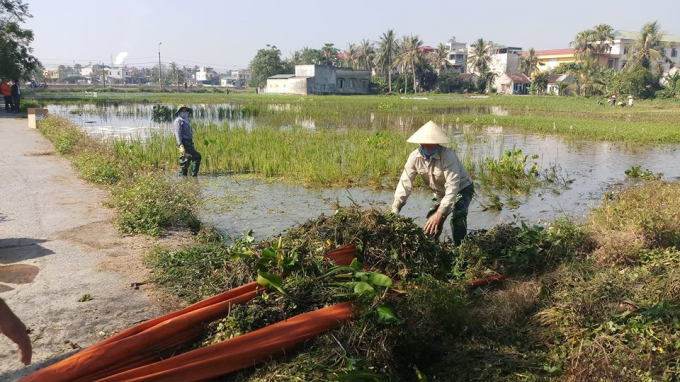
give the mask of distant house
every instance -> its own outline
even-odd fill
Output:
[[[561,83],[567,84],[571,84],[573,81],[573,76],[566,74],[557,74],[553,75],[548,75],[547,94],[562,95],[568,95],[570,90],[566,89],[564,94],[560,94],[559,87]]]
[[[565,49],[561,49],[539,50],[535,51],[535,56],[538,62],[538,70],[543,71],[548,71],[552,70],[556,67],[561,64],[573,63],[577,61],[574,55],[574,48],[567,48]]]
[[[370,90],[371,71],[355,70],[348,68],[340,68],[327,65],[295,65],[295,74],[282,74],[273,76],[268,78],[266,87],[264,91],[269,94],[299,94],[303,95],[312,94],[368,94]]]
[[[497,81],[498,86],[497,90],[499,94],[527,94],[531,81],[527,76],[522,73],[517,71],[513,71],[502,74]]]
[[[198,71],[196,73],[196,81],[199,82],[213,82],[215,76],[216,78],[217,74],[214,70],[213,68],[207,67],[200,67]]]
[[[420,46],[419,48],[418,46],[418,51],[421,53],[427,54],[434,53],[438,50],[437,49],[431,46]]]
[[[446,47],[448,51],[447,56],[447,61],[451,64],[452,68],[462,73],[466,73],[466,62],[468,51],[467,44],[464,42],[458,42],[454,36],[446,43]]]
[[[468,81],[474,83],[476,86],[479,79],[478,75],[474,73],[459,73],[457,77],[459,82],[462,83]]]

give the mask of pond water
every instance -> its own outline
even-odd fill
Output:
[[[469,229],[488,228],[500,222],[508,222],[522,219],[532,222],[566,216],[580,218],[601,201],[604,193],[620,185],[630,184],[624,172],[634,166],[640,166],[671,180],[680,178],[680,152],[677,145],[649,147],[609,142],[574,142],[551,136],[524,135],[501,127],[494,127],[481,131],[467,132],[463,126],[452,125],[446,126],[450,135],[456,137],[460,156],[487,157],[499,158],[506,149],[520,148],[523,153],[536,156],[535,160],[544,171],[554,170],[561,184],[537,188],[529,195],[515,195],[518,205],[514,208],[506,208],[499,212],[484,211],[483,206],[489,203],[479,194],[471,204],[468,222]],[[335,204],[346,205],[351,203],[388,209],[393,199],[393,189],[379,191],[362,188],[309,189],[297,185],[240,176],[204,176],[194,180],[202,188],[206,201],[201,212],[202,220],[234,236],[252,229],[256,237],[266,237],[323,214],[333,214]],[[143,138],[154,131],[170,131],[170,122],[153,122],[151,105],[135,105],[111,106],[104,108],[87,105],[73,106],[49,105],[49,113],[67,116],[92,134],[104,136],[134,136]],[[393,128],[411,131],[418,127],[410,116],[377,117],[369,113],[344,122],[305,119],[293,117],[282,122],[281,127],[296,125],[311,129],[359,126],[366,128]],[[201,106],[193,105],[202,110],[197,115],[197,122],[227,122],[233,125],[250,127],[268,123],[256,117],[243,118],[231,112],[230,105]],[[404,215],[415,218],[422,225],[433,195],[423,190],[415,190],[402,211]],[[443,109],[443,113],[483,113],[502,115],[507,112],[497,107],[465,110]],[[295,105],[270,105],[270,111],[295,111]]]
[[[536,154],[543,168],[559,163],[558,175],[570,184],[565,187],[557,186],[537,189],[530,194],[517,197],[519,205],[512,209],[506,208],[498,212],[485,211],[483,206],[488,204],[483,195],[477,195],[471,204],[468,219],[468,229],[488,228],[501,222],[513,222],[521,219],[530,222],[549,221],[565,216],[581,220],[591,208],[598,205],[606,193],[621,185],[632,184],[625,174],[625,170],[638,165],[655,173],[663,173],[665,179],[680,179],[680,167],[676,165],[680,159],[680,151],[669,147],[651,149],[626,147],[604,142],[567,143],[558,138],[499,134],[492,137],[494,144],[505,149],[517,147],[528,153]],[[393,200],[393,190],[372,190],[364,188],[352,188],[310,189],[290,184],[233,176],[201,177],[197,182],[201,185],[207,201],[202,212],[202,220],[236,237],[248,230],[253,230],[256,237],[267,237],[294,225],[323,214],[332,215],[336,205],[346,206],[355,203],[365,207],[372,206],[388,210]],[[433,195],[425,190],[415,190],[402,210],[402,214],[416,219],[418,223],[423,224]],[[450,232],[447,225],[446,234]]]

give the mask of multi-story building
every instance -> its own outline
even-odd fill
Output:
[[[607,67],[617,71],[621,71],[628,61],[628,56],[637,39],[639,34],[634,32],[618,30],[614,32],[614,38],[611,44],[611,48],[608,57]],[[661,41],[667,46],[661,50],[663,58],[660,62],[663,72],[667,72],[673,67],[680,65],[680,36],[668,34],[664,34]]]
[[[198,82],[213,81],[215,76],[218,74],[212,69],[214,68],[206,67],[200,67],[196,73],[196,81]]]
[[[538,61],[538,71],[551,71],[561,64],[577,62],[574,53],[574,48],[564,48],[566,49],[561,49],[539,50],[535,51],[535,55]]]
[[[466,73],[466,68],[465,66],[467,57],[468,49],[467,43],[461,42],[457,42],[455,37],[453,37],[446,43],[446,47],[448,51],[448,55],[447,58],[452,67],[462,73]]]

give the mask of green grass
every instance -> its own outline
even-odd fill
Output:
[[[155,236],[162,235],[169,228],[175,226],[184,226],[197,231],[200,225],[195,213],[198,197],[190,185],[179,182],[169,177],[165,173],[155,170],[147,164],[133,163],[118,155],[107,142],[92,138],[85,133],[76,125],[64,118],[49,116],[39,122],[38,128],[54,145],[57,151],[71,160],[74,167],[83,179],[108,188],[111,192],[112,198],[108,203],[117,210],[116,222],[120,231],[126,233],[144,233]]]

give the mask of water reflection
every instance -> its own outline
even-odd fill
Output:
[[[680,178],[680,155],[676,145],[648,147],[605,142],[576,142],[550,136],[525,135],[501,126],[490,126],[483,130],[452,123],[444,126],[455,139],[455,147],[461,156],[475,158],[500,157],[506,149],[520,148],[523,153],[536,156],[535,160],[542,169],[554,169],[559,177],[570,182],[567,189],[543,188],[535,190],[531,195],[514,196],[519,204],[515,209],[505,209],[498,213],[483,211],[484,197],[478,195],[471,207],[468,226],[472,229],[483,228],[519,217],[532,221],[542,219],[551,220],[562,215],[581,216],[600,201],[603,194],[614,186],[627,181],[624,171],[634,166],[640,166],[655,173],[663,173],[666,180]],[[333,214],[333,204],[346,205],[353,202],[366,206],[372,205],[387,209],[392,201],[392,189],[379,191],[357,188],[349,190],[337,188],[319,190],[261,180],[227,177],[203,177],[198,180],[208,201],[202,210],[203,220],[237,236],[245,230],[253,229],[258,237],[267,236],[324,213]],[[303,127],[310,130],[330,128],[337,129],[359,128],[378,129],[394,129],[406,132],[413,131],[422,121],[413,116],[369,113],[338,119],[313,119],[291,113],[282,118],[272,119],[271,114],[266,116],[245,115],[232,105],[190,105],[197,110],[194,119],[198,125],[205,123],[224,123],[249,129],[262,125],[272,126],[274,120],[279,128]],[[49,113],[67,116],[92,134],[107,136],[133,136],[143,138],[156,131],[170,132],[171,124],[151,121],[152,105],[133,105],[98,107],[91,105],[49,105]],[[422,223],[432,195],[423,191],[416,191],[403,210],[404,215],[416,218]],[[483,114],[508,115],[502,108],[452,108],[440,109],[441,114]],[[295,104],[268,105],[268,110],[273,113],[299,111]]]

